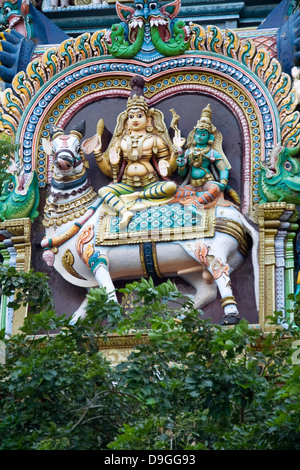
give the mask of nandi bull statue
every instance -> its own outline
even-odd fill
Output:
[[[194,301],[196,307],[201,308],[216,299],[219,290],[224,311],[223,324],[233,324],[237,322],[239,313],[230,282],[230,273],[242,264],[247,253],[246,234],[250,234],[253,241],[253,264],[255,272],[258,266],[257,258],[258,234],[235,206],[219,206],[203,210],[198,206],[178,204],[171,193],[166,200],[159,199],[142,201],[140,192],[136,191],[133,201],[129,198],[131,215],[127,226],[122,229],[119,223],[122,218],[103,198],[98,196],[88,182],[87,163],[80,142],[84,135],[85,125],[83,121],[66,136],[60,128],[53,128],[50,135],[51,140],[43,140],[44,151],[53,158],[53,175],[50,194],[46,203],[44,222],[46,233],[42,243],[45,261],[54,267],[66,280],[75,285],[88,288],[99,285],[105,287],[113,299],[117,300],[113,280],[120,279],[136,279],[147,275],[165,277],[179,275],[196,289]],[[73,315],[72,322],[84,315],[84,302]],[[127,199],[128,193],[119,196],[117,203]],[[99,190],[105,199],[108,192]],[[116,182],[111,189],[116,190]]]

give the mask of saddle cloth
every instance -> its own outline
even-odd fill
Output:
[[[96,238],[96,245],[110,245],[127,244],[166,241],[183,240],[208,237],[213,237],[215,232],[215,208],[200,210],[194,205],[184,206],[178,203],[166,204],[150,206],[140,210],[133,211],[134,215],[126,228],[120,228],[118,215],[110,213],[104,210],[100,217],[98,224]]]

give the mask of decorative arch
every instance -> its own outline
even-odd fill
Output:
[[[268,159],[271,149],[278,144],[291,146],[298,142],[300,135],[299,114],[290,76],[282,72],[280,63],[263,48],[257,48],[252,40],[241,41],[234,32],[227,30],[223,32],[212,25],[205,29],[195,23],[192,27],[191,49],[181,56],[161,59],[149,64],[133,60],[120,61],[108,55],[103,37],[106,31],[99,31],[92,35],[86,33],[75,39],[68,39],[59,46],[46,51],[40,59],[36,59],[28,65],[26,72],[19,72],[12,81],[12,88],[4,91],[0,113],[0,130],[12,135],[21,144],[20,153],[15,158],[22,158],[25,171],[37,170],[40,187],[45,186],[48,180],[48,163],[41,145],[41,137],[48,137],[49,123],[65,126],[81,108],[93,101],[114,96],[128,97],[130,92],[129,80],[134,74],[142,75],[145,80],[145,95],[151,106],[174,94],[197,93],[212,96],[230,109],[239,123],[243,138],[243,177],[244,183],[243,212],[255,218],[258,200],[258,184],[260,162]]]

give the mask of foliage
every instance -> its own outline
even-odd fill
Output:
[[[19,303],[34,295],[34,312],[26,319],[21,333],[5,340],[7,355],[6,364],[0,367],[0,450],[25,449],[52,450],[56,449],[167,450],[173,449],[198,450],[242,449],[257,450],[300,449],[299,429],[300,417],[300,367],[298,359],[299,331],[293,324],[284,329],[276,327],[280,314],[274,314],[274,334],[264,334],[243,320],[237,326],[224,328],[202,318],[194,307],[189,297],[183,297],[169,280],[156,287],[151,279],[129,284],[122,291],[125,301],[120,305],[108,299],[105,289],[92,289],[88,295],[87,316],[73,326],[65,316],[57,317],[51,308],[45,277],[38,273],[16,276],[11,267],[7,272],[2,268],[0,272],[0,284],[8,293],[16,280],[20,292]],[[108,363],[100,349],[99,335],[109,341],[110,333],[135,334],[137,344],[127,360],[115,366]],[[45,293],[39,297],[35,292],[42,289]],[[296,313],[300,301],[296,299]],[[22,289],[21,278],[25,281]]]

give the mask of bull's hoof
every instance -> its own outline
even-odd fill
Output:
[[[219,324],[222,325],[234,325],[238,324],[240,320],[238,316],[236,315],[225,315]]]

